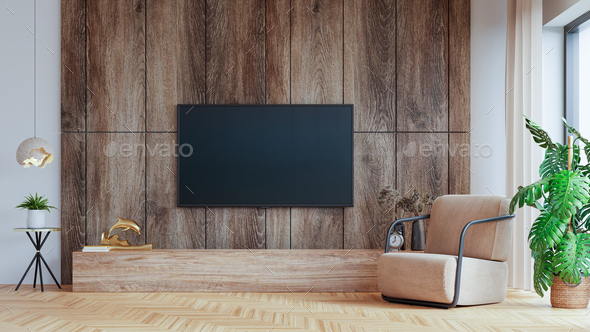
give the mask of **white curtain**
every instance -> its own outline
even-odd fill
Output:
[[[542,0],[508,0],[506,66],[506,97],[505,101],[506,117],[506,152],[507,172],[506,186],[507,196],[512,197],[516,192],[519,185],[527,185],[539,179],[538,169],[542,158],[542,149],[538,147],[525,127],[523,113],[542,126]],[[527,207],[517,210],[515,220],[511,255],[508,261],[509,267],[509,287],[531,290],[532,282],[532,261],[527,239],[530,227],[537,214],[533,209]]]

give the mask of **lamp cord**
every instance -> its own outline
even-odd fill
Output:
[[[37,0],[35,0],[34,3],[34,137],[36,137],[36,87],[37,89],[36,82],[37,76],[36,69],[37,65],[36,52],[36,36],[37,31],[36,29],[37,25],[36,16],[37,4]]]

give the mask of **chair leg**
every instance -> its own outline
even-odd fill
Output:
[[[36,257],[35,270],[34,279],[33,288],[36,288],[37,275],[38,271],[39,264],[38,263],[38,254],[39,256],[38,252],[35,256]]]

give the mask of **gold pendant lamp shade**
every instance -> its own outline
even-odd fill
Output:
[[[37,24],[36,19],[37,0],[34,0],[34,19],[35,23],[34,30],[34,103],[34,136],[23,141],[17,148],[16,157],[18,164],[26,168],[30,167],[31,165],[42,168],[52,162],[54,153],[53,149],[47,141],[41,138],[36,137],[36,80],[36,26]]]
[[[30,167],[32,165],[37,167],[44,168],[48,164],[52,162],[54,152],[52,147],[46,140],[36,137],[31,137],[22,142],[17,149],[16,158],[18,163],[26,168]]]

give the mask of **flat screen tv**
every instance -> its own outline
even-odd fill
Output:
[[[177,190],[178,206],[212,206],[235,207],[241,206],[264,207],[344,207],[353,206],[353,105],[178,105],[178,155]]]

